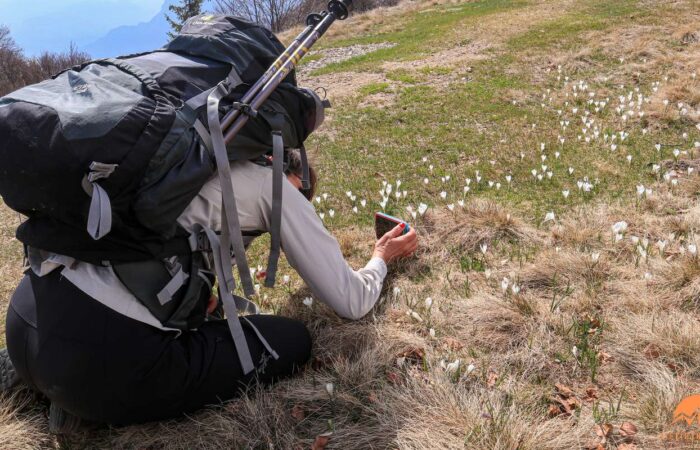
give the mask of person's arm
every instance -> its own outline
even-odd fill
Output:
[[[297,271],[316,297],[332,308],[339,316],[351,319],[359,319],[368,313],[378,300],[387,270],[385,261],[379,257],[373,257],[364,268],[354,271],[344,259],[338,242],[325,228],[321,220],[317,215],[312,204],[295,188],[284,179],[282,210],[281,243],[289,264]],[[263,191],[260,196],[261,213],[268,228],[270,223],[271,197],[271,175],[267,182],[263,183]]]

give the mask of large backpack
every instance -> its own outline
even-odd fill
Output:
[[[202,304],[212,277],[200,276],[204,262],[197,252],[211,249],[197,236],[191,236],[177,226],[176,220],[217,169],[207,126],[207,100],[217,87],[225,86],[218,113],[228,112],[286,48],[269,30],[236,17],[206,15],[190,19],[171,43],[154,52],[88,62],[35,85],[25,87],[0,99],[0,194],[7,205],[29,218],[17,229],[17,236],[26,246],[96,264],[112,264],[118,275],[148,273],[166,287],[128,286],[165,325],[182,329],[196,327],[204,318]],[[281,136],[285,147],[300,148],[314,127],[314,115],[318,114],[318,98],[310,91],[298,88],[292,71],[227,147],[229,161],[254,159],[273,150],[273,132]],[[216,236],[200,229],[200,235],[216,240]],[[162,262],[157,266],[149,265],[153,260]]]

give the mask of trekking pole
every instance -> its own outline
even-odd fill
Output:
[[[313,30],[306,35],[291,53],[280,67],[275,67],[279,59],[267,71],[273,73],[266,82],[259,82],[263,86],[258,92],[251,95],[252,99],[248,102],[240,101],[248,110],[256,111],[269,97],[276,88],[295,67],[301,59],[336,20],[342,20],[347,19],[352,0],[331,0],[328,4],[328,10],[320,14],[310,15],[307,19],[307,28],[313,27]],[[224,139],[227,144],[231,142],[236,135],[245,125],[249,118],[248,114],[241,115],[241,109],[236,109],[229,112],[222,120],[222,128],[225,132]]]
[[[240,101],[243,104],[248,104],[265,84],[272,78],[275,73],[284,63],[297,49],[299,45],[304,39],[314,28],[323,17],[318,14],[310,14],[306,20],[306,27],[283,52],[273,63],[267,70],[244,95]],[[233,110],[222,119],[222,129],[226,130],[240,114],[240,110]]]

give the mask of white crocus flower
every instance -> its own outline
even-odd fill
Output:
[[[442,191],[441,193],[440,191],[440,196],[443,200],[444,199],[447,197],[447,193],[446,191]]]
[[[504,293],[506,292],[509,286],[510,282],[507,277],[504,277],[501,282],[501,287]]]
[[[431,308],[433,304],[433,300],[431,297],[427,297],[425,300],[425,305],[426,309],[431,309]]]
[[[612,225],[612,229],[613,233],[618,234],[624,233],[627,229],[628,225],[625,221],[619,221]]]
[[[570,193],[570,191],[568,190],[564,190],[563,189],[562,194],[565,199],[567,199]]]
[[[486,243],[482,243],[480,246],[480,250],[484,256],[487,252],[488,248],[488,244]]]
[[[667,245],[667,241],[663,240],[658,240],[656,244],[661,254],[663,254]]]
[[[599,259],[600,255],[600,253],[599,252],[595,252],[591,254],[591,259],[593,263],[597,263]]]
[[[332,383],[326,383],[326,385],[325,387],[328,394],[332,396],[334,392],[334,384]]]
[[[424,215],[428,208],[428,205],[423,203],[420,203],[418,207],[418,213],[422,216]]]
[[[328,212],[329,216],[332,218],[334,217],[335,213],[334,209],[330,209]]]
[[[553,221],[555,220],[555,216],[554,212],[551,212],[551,211],[546,214],[543,222]]]
[[[313,303],[313,298],[311,297],[307,297],[303,299],[303,304],[308,307],[311,308]]]
[[[458,371],[460,367],[460,361],[461,360],[457,359],[455,361],[446,365],[446,372],[451,373]]]

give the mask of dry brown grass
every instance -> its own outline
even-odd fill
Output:
[[[673,190],[664,182],[653,184],[654,196],[638,203],[628,196],[608,203],[591,203],[559,213],[555,223],[529,223],[520,209],[475,197],[453,212],[431,210],[416,223],[423,242],[417,256],[395,265],[376,309],[360,322],[343,321],[317,301],[310,309],[299,301],[309,293],[303,287],[267,301],[285,315],[305,321],[314,338],[313,360],[302,375],[270,387],[256,389],[241,398],[179,420],[114,429],[97,429],[59,441],[47,433],[46,408],[25,392],[0,400],[0,448],[122,448],[126,449],[309,448],[317,435],[332,431],[329,448],[357,449],[378,448],[560,449],[601,448],[665,448],[659,434],[668,429],[673,410],[683,396],[700,391],[700,262],[686,251],[700,229],[700,177],[681,177],[682,183]],[[521,61],[533,70],[544,64],[560,64],[572,73],[588,64],[596,51],[640,61],[621,68],[621,78],[641,70],[648,74],[675,73],[668,85],[654,95],[648,124],[650,128],[678,125],[679,118],[660,107],[663,97],[698,104],[697,85],[689,81],[691,67],[698,67],[698,43],[692,42],[698,12],[683,2],[655,2],[663,6],[653,24],[634,27],[619,26],[588,34],[589,47],[552,54],[534,53]],[[438,53],[418,62],[389,64],[381,70],[400,68],[412,71],[432,64],[460,66],[488,51],[497,51],[508,37],[579,8],[582,3],[569,1],[536,1],[532,7],[487,18],[474,29],[455,31],[455,38],[471,44]],[[21,273],[21,247],[13,237],[17,216],[0,206],[0,303],[3,309]],[[405,2],[397,8],[379,10],[350,19],[348,23],[358,33],[370,28],[390,30],[402,25],[400,18],[432,6],[427,2]],[[336,231],[344,254],[355,267],[361,265],[369,254],[372,229],[356,227]],[[336,95],[353,96],[362,85],[386,81],[384,73],[339,73],[306,81],[332,84]],[[623,241],[614,244],[610,225],[624,219],[629,225]],[[641,258],[632,236],[650,240],[648,258]],[[596,422],[613,426],[604,445],[594,429]],[[629,439],[619,433],[624,422],[633,422],[640,431]],[[467,256],[483,266],[465,270],[461,258]],[[672,13],[681,6],[691,14],[678,18]],[[657,240],[668,240],[663,254],[655,247]],[[590,360],[579,356],[588,342]],[[329,396],[325,383],[334,383],[335,393]],[[439,89],[444,81],[437,77],[431,81]],[[500,285],[504,277],[510,282],[505,292]],[[566,412],[565,399],[575,408]],[[592,327],[577,333],[582,323]]]

